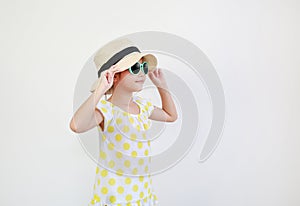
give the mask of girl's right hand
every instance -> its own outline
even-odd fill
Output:
[[[109,90],[112,86],[113,84],[114,76],[116,68],[116,65],[112,65],[110,68],[102,72],[101,72],[100,76],[100,80],[99,80],[100,82],[98,86],[97,90],[102,89],[100,90],[104,91],[104,93]]]

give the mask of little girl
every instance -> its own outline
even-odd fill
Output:
[[[70,123],[70,128],[75,132],[79,133],[84,132],[96,126],[101,135],[100,140],[99,166],[96,167],[96,176],[93,191],[93,195],[88,205],[103,206],[158,206],[158,200],[156,195],[152,186],[152,179],[150,174],[151,152],[151,138],[148,134],[151,124],[151,120],[170,122],[177,120],[177,113],[173,100],[167,90],[167,85],[162,71],[156,67],[157,61],[155,56],[151,54],[141,53],[135,44],[127,39],[118,39],[107,44],[98,51],[95,56],[94,61],[99,71],[97,80],[93,85],[91,89],[92,94],[88,98],[75,113]],[[141,91],[147,75],[157,88],[161,97],[162,104],[162,108],[153,105],[149,98],[144,98],[138,95],[133,95],[133,92]],[[110,98],[101,99],[104,95],[111,94]]]

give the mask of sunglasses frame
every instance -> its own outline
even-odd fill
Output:
[[[134,75],[138,75],[140,73],[141,69],[146,76],[149,72],[149,68],[146,74],[144,70],[144,65],[145,63],[149,64],[147,63],[149,62],[145,61],[141,63],[140,62],[136,62],[138,63],[140,67],[139,66],[139,70],[137,74],[133,73],[132,68],[132,66],[128,68],[129,72]],[[134,66],[136,63],[133,65]]]

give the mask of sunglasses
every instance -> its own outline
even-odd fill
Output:
[[[136,75],[140,72],[141,69],[145,75],[148,73],[148,64],[149,63],[145,62],[140,63],[138,62],[136,63],[132,66],[129,68],[128,68],[131,74]]]

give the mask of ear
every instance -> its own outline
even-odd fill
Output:
[[[117,82],[120,78],[120,73],[116,73],[115,75],[114,73],[114,77],[113,81],[114,83]]]

